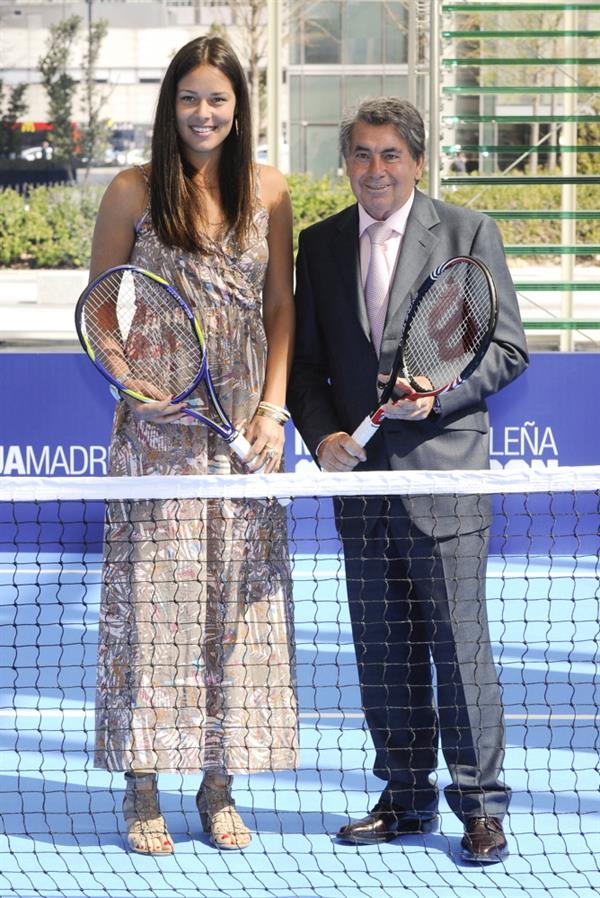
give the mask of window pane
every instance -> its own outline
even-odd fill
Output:
[[[291,65],[300,65],[303,61],[302,54],[303,32],[301,20],[296,16],[291,16],[289,25],[290,31],[290,58],[289,60]]]
[[[304,152],[303,154],[304,129],[299,125],[294,124],[290,126],[290,140],[289,144],[290,150],[290,172],[295,173],[304,171]]]
[[[408,94],[408,80],[407,76],[399,75],[386,75],[384,78],[384,91],[385,95],[401,97],[407,98]]]
[[[310,7],[306,17],[304,29],[304,61],[308,64],[334,64],[340,62],[341,34],[341,5],[335,0],[328,0],[328,2],[322,2]]]
[[[381,95],[382,85],[382,80],[380,76],[346,76],[344,83],[344,107],[357,105],[363,100]]]
[[[302,78],[296,75],[289,75],[289,92],[290,114],[290,121],[298,121],[302,119],[302,109],[301,96],[303,80]]]
[[[385,62],[389,64],[401,64],[408,62],[408,43],[407,39],[408,13],[405,4],[396,0],[389,0],[383,4],[384,8],[383,28],[385,39]]]
[[[338,126],[309,126],[305,129],[305,140],[306,170],[315,176],[319,176],[336,172],[339,165]]]
[[[382,4],[360,0],[348,0],[344,5],[345,10],[344,33],[344,62],[348,64],[379,64],[383,61],[382,32]]]
[[[309,122],[331,122],[337,124],[340,118],[341,100],[340,80],[339,76],[307,76],[303,79],[304,101],[304,109],[303,118]]]

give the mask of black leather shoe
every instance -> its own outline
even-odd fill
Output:
[[[462,858],[467,861],[486,864],[496,863],[507,857],[509,853],[507,842],[500,819],[492,816],[471,817],[465,823],[465,833],[461,842]]]
[[[337,834],[337,838],[345,842],[356,844],[372,844],[391,841],[402,835],[434,832],[438,829],[439,820],[437,814],[425,813],[420,815],[399,810],[394,810],[384,805],[378,804],[368,816],[362,819],[351,823],[341,828]]]

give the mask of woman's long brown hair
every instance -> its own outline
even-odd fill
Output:
[[[226,222],[240,244],[244,245],[251,229],[255,196],[250,105],[246,79],[239,60],[228,42],[219,37],[201,37],[191,41],[179,50],[169,65],[161,86],[153,129],[150,180],[150,205],[152,221],[157,234],[165,244],[189,251],[202,251],[204,242],[197,226],[202,220],[202,204],[193,180],[194,169],[183,156],[177,131],[175,107],[178,84],[187,73],[201,65],[213,66],[229,79],[233,87],[236,100],[234,124],[223,144],[219,164],[219,186],[221,203]]]

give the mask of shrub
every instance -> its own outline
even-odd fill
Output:
[[[347,178],[333,178],[326,176],[317,178],[304,174],[295,174],[287,177],[294,211],[294,253],[296,252],[299,232],[306,227],[339,211],[351,204],[354,200]]]
[[[91,248],[91,240],[96,213],[103,189],[94,187],[43,187],[39,186],[22,195],[11,189],[0,191],[0,263],[6,266],[38,268],[88,268]]]
[[[0,265],[7,267],[88,268],[94,222],[104,188],[91,186],[70,186],[32,187],[24,197],[11,188],[0,191]],[[480,185],[476,183],[446,191],[444,197],[447,201],[483,210],[558,210],[561,204],[560,185],[528,185],[525,181],[522,188],[506,185]],[[300,230],[348,206],[354,199],[347,179],[294,174],[288,178],[294,211],[294,251]],[[561,244],[560,218],[546,220],[520,220],[498,221],[506,245]],[[600,185],[582,185],[577,188],[577,209],[600,210]],[[577,221],[577,243],[600,245],[600,220]],[[590,255],[581,257],[582,261],[590,261]]]
[[[443,196],[445,201],[483,211],[490,210],[523,211],[534,210],[551,211],[561,209],[561,186],[553,184],[533,185],[524,181],[522,188],[511,185],[479,185],[455,187],[446,191]],[[294,246],[296,250],[298,232],[310,224],[340,210],[355,201],[346,178],[326,178],[315,179],[305,175],[293,175],[288,178],[294,209],[295,226],[294,233]],[[529,220],[499,220],[498,225],[506,245],[517,246],[552,245],[561,243],[561,220],[557,217],[552,219]],[[600,245],[600,220],[581,221],[576,222],[576,243]],[[581,210],[590,209],[600,209],[600,185],[582,185],[577,187],[577,208]],[[532,262],[539,261],[547,263],[553,257],[528,255],[523,257]],[[582,255],[577,259],[588,263],[593,257]]]
[[[6,189],[0,193],[0,265],[7,267],[13,266],[18,263],[23,244],[26,218],[26,211],[23,199],[17,191],[12,189]]]
[[[43,187],[32,191],[29,199],[28,218],[28,250],[33,260],[33,267],[56,268],[86,268],[89,264],[92,231],[101,192],[96,190],[89,196],[91,188],[49,188]]]
[[[511,185],[478,185],[459,187],[444,197],[449,201],[484,211],[494,210],[519,211],[535,210],[548,211],[561,211],[561,184],[528,184],[525,180],[521,188]],[[561,218],[535,220],[499,220],[498,224],[505,244],[511,246],[560,245],[562,241],[561,232]],[[594,220],[576,220],[576,245],[600,245],[600,219]],[[577,210],[600,210],[600,185],[581,184],[577,188]],[[559,256],[537,255],[522,256],[530,261],[548,264],[548,260],[556,260]],[[576,257],[579,262],[588,263],[595,258],[589,254]]]

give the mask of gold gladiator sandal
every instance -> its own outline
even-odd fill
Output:
[[[210,773],[205,775],[196,797],[196,802],[204,832],[210,834],[211,842],[220,849],[243,849],[250,844],[252,837],[250,831],[236,810],[231,794],[231,788],[233,777],[225,774]]]
[[[156,774],[152,773],[137,775],[127,772],[125,776],[127,785],[123,805],[123,813],[127,829],[129,847],[137,853],[155,855],[169,855],[175,851],[172,840],[160,811],[158,796]]]

